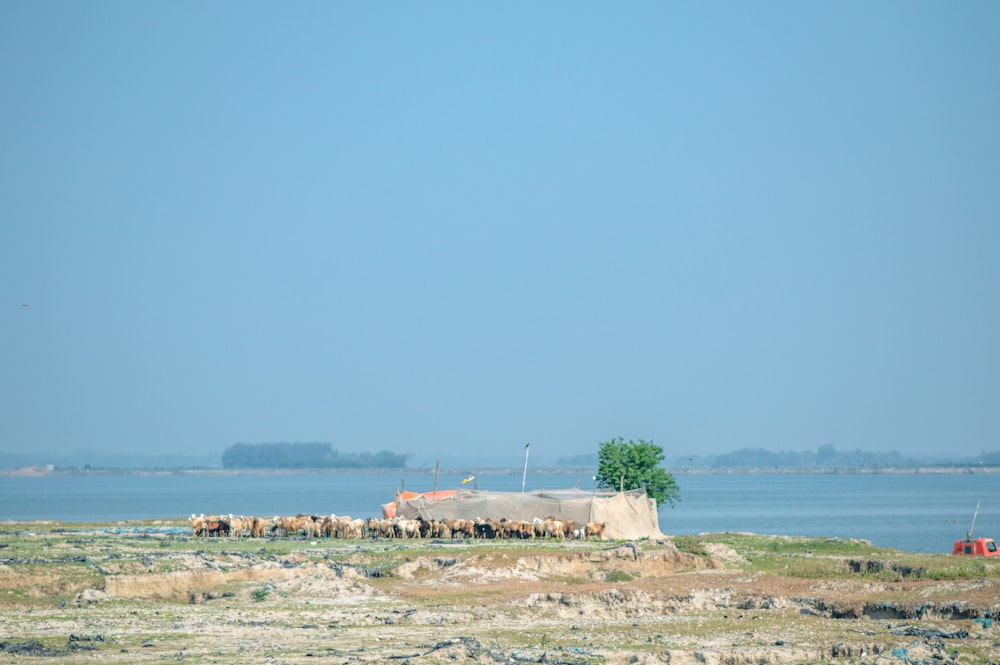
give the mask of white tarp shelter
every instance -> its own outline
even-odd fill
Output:
[[[412,499],[400,499],[397,503],[397,515],[412,519],[419,517],[426,520],[483,518],[498,522],[502,519],[530,521],[550,517],[558,519],[571,519],[579,526],[594,522],[605,524],[603,538],[608,539],[636,539],[661,537],[655,500],[648,498],[644,489],[621,492],[596,491],[590,492],[573,488],[557,490],[538,490],[524,493],[465,490],[434,499],[429,492]]]

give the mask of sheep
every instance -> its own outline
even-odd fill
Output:
[[[470,538],[474,536],[474,525],[471,520],[459,519],[448,520],[447,523],[453,537],[468,537]]]
[[[237,538],[242,537],[244,528],[244,519],[242,515],[238,517],[231,514],[229,514],[228,519],[230,526],[230,537]]]
[[[397,519],[396,526],[396,531],[399,538],[414,538],[418,539],[421,537],[419,523],[417,520],[403,519]]]
[[[191,526],[193,537],[200,537],[206,535],[205,530],[205,514],[197,515],[192,514],[189,518],[189,523]]]
[[[267,522],[263,518],[251,517],[250,520],[250,537],[255,538],[263,538],[266,536]]]
[[[395,525],[392,520],[386,519],[370,518],[368,524],[369,536],[373,538],[377,537],[386,538],[396,538]]]
[[[417,538],[532,539],[538,537],[554,539],[602,538],[606,525],[602,523],[579,524],[569,519],[558,520],[553,516],[526,521],[503,518],[497,521],[488,518],[427,520],[421,517],[410,519],[398,517],[390,519],[369,518],[365,520],[335,515],[311,515],[300,513],[294,517],[276,516],[267,519],[250,516],[191,514],[188,520],[194,537],[250,537],[254,538],[303,536],[309,538],[319,537],[344,539],[379,538]]]
[[[228,536],[230,532],[230,524],[228,518],[216,515],[212,515],[205,518],[204,527],[207,536],[212,537],[217,537]]]
[[[476,538],[481,539],[492,539],[496,537],[496,530],[493,524],[490,520],[477,517],[474,523],[474,533]]]

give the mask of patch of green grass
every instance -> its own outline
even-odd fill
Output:
[[[672,540],[675,546],[679,551],[702,557],[706,557],[710,556],[709,552],[705,549],[705,544],[701,537],[695,536],[673,536]]]
[[[572,586],[575,585],[585,585],[593,581],[583,577],[573,576],[567,576],[565,577],[560,577],[554,581],[556,581],[559,583]]]
[[[777,536],[737,533],[722,533],[699,536],[704,541],[725,544],[741,554],[748,552],[770,552],[780,554],[809,554],[833,556],[848,556],[886,554],[895,551],[876,547],[866,541],[851,539],[829,538],[814,538],[791,536]]]
[[[17,574],[7,577],[1,601],[31,606],[56,606],[71,601],[83,590],[102,586],[104,577],[91,567],[82,563],[30,563],[11,567]]]
[[[636,576],[632,575],[632,574],[622,570],[614,570],[607,576],[606,580],[613,583],[622,582],[628,582],[633,580]]]
[[[933,580],[951,580],[981,578],[1000,578],[1000,561],[986,558],[953,556],[945,554],[928,555],[924,554],[899,554],[884,563],[900,578],[928,579]]]
[[[1000,577],[1000,561],[981,558],[955,557],[945,554],[911,554],[874,546],[866,541],[835,538],[814,538],[733,533],[722,533],[697,536],[678,536],[673,539],[678,549],[696,554],[703,554],[706,543],[720,543],[728,546],[749,562],[741,568],[753,571],[791,577],[810,578],[842,578],[856,576],[879,580],[921,579],[942,580]]]

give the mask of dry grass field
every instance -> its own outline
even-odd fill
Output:
[[[50,662],[55,663],[412,663],[670,663],[674,665],[841,664],[1000,664],[1000,561],[910,554],[878,549],[865,542],[726,534],[674,538],[661,542],[264,539],[192,538],[185,520],[118,524],[0,523],[0,663]]]

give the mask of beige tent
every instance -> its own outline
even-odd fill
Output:
[[[576,489],[540,490],[523,493],[478,491],[472,490],[455,492],[441,498],[433,498],[431,492],[412,498],[400,498],[397,503],[397,514],[411,519],[419,517],[427,520],[483,518],[498,521],[502,519],[530,521],[551,516],[557,519],[570,519],[579,525],[594,522],[605,524],[604,539],[632,539],[661,537],[655,501],[647,497],[644,489],[621,492],[589,492]]]

